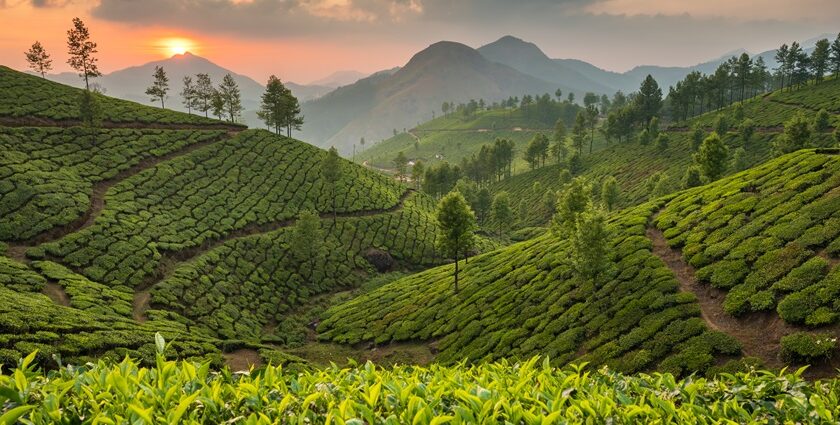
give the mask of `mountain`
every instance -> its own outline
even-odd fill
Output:
[[[572,88],[576,94],[581,95],[585,92],[607,93],[614,91],[610,85],[603,84],[593,80],[585,73],[568,66],[564,63],[552,60],[534,44],[512,36],[506,36],[494,42],[478,48],[478,52],[488,60],[506,65],[521,72],[564,87]]]
[[[344,70],[335,72],[323,78],[311,82],[310,85],[317,86],[322,86],[335,88],[351,84],[367,76],[367,74],[352,70]]]
[[[179,93],[181,89],[184,76],[193,76],[199,73],[209,74],[214,84],[218,84],[226,74],[230,73],[236,81],[241,91],[244,108],[248,111],[256,110],[259,105],[260,97],[264,90],[264,86],[251,78],[222,67],[205,58],[187,52],[165,59],[123,69],[106,74],[94,81],[110,96],[146,104],[153,104],[144,92],[150,84],[155,67],[160,66],[164,68],[170,81],[170,91],[166,107],[178,110],[186,110],[181,104]],[[331,87],[316,85],[302,85],[286,82],[287,87],[302,101],[310,100],[321,96],[331,91]],[[74,73],[67,72],[47,76],[51,80],[65,84],[80,87],[83,81]],[[249,125],[254,126],[259,123],[251,119],[245,119]],[[250,115],[246,113],[246,118]]]
[[[444,101],[466,102],[471,99],[498,100],[512,96],[539,93],[552,93],[558,88],[567,91],[571,89],[523,73],[505,65],[490,61],[473,48],[459,43],[444,41],[432,45],[417,54],[403,67],[392,73],[378,73],[303,105],[303,111],[308,121],[304,128],[304,139],[321,146],[335,146],[345,153],[351,151],[351,146],[364,136],[367,140],[377,140],[391,135],[394,128],[412,127],[431,117]]]

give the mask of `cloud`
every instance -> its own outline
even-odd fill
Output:
[[[772,19],[781,21],[800,20],[813,20],[825,22],[836,22],[840,17],[840,7],[837,0],[734,0],[670,0],[666,1],[656,0],[600,0],[588,5],[585,9],[590,12],[617,15],[663,15],[672,16],[685,14],[694,17],[723,17],[745,21],[768,20]]]
[[[33,7],[38,8],[57,8],[64,7],[73,2],[70,0],[31,0],[30,3]]]

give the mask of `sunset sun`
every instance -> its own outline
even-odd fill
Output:
[[[191,40],[182,38],[169,38],[162,41],[162,50],[169,56],[174,55],[178,55],[183,54],[194,49],[194,44]]]

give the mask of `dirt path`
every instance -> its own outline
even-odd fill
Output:
[[[70,306],[70,299],[66,292],[62,286],[56,283],[52,282],[48,282],[44,288],[43,293],[53,300],[56,304],[68,307]]]
[[[149,290],[143,290],[135,293],[132,306],[132,315],[133,319],[141,323],[145,322],[147,319],[145,315],[146,310],[148,310],[151,298]]]
[[[263,362],[259,354],[256,350],[243,348],[229,353],[224,353],[223,356],[228,367],[234,372],[245,372],[249,371],[251,367],[258,368],[263,366]]]
[[[744,355],[760,358],[768,367],[783,367],[784,365],[779,358],[780,340],[783,335],[799,330],[787,324],[774,312],[753,313],[735,318],[724,311],[723,302],[727,292],[697,281],[694,268],[684,261],[681,252],[668,246],[663,233],[651,224],[647,231],[648,238],[653,242],[653,254],[660,258],[673,272],[678,280],[681,291],[694,293],[701,308],[701,316],[711,329],[727,333],[742,343]]]
[[[111,178],[94,183],[89,207],[86,212],[75,220],[63,226],[52,228],[24,241],[14,242],[7,242],[9,256],[19,261],[26,262],[25,252],[30,248],[48,242],[58,240],[72,233],[77,232],[92,225],[104,209],[106,204],[105,199],[106,194],[110,188],[126,179],[166,161],[188,154],[194,151],[225,140],[235,135],[237,132],[228,132],[226,135],[195,143],[180,149],[158,157],[150,157],[142,160],[133,166],[120,172]]]
[[[292,218],[271,223],[247,225],[222,237],[206,241],[201,245],[175,252],[161,252],[162,257],[159,261],[156,271],[148,275],[141,284],[136,287],[132,315],[135,319],[139,318],[145,320],[145,312],[150,306],[150,298],[148,294],[156,286],[170,276],[178,264],[187,262],[200,255],[217,248],[222,245],[235,240],[275,231],[295,224],[297,218]],[[386,209],[376,209],[337,213],[335,218],[355,218],[368,217],[400,211],[404,208],[405,201],[416,191],[412,189],[407,189],[394,206]],[[323,212],[319,214],[320,220],[329,221],[333,220],[333,212]]]

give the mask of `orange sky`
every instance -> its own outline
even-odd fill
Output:
[[[65,36],[74,15],[86,21],[99,48],[100,68],[105,73],[169,56],[173,53],[163,45],[168,38],[183,38],[193,41],[192,52],[225,67],[263,82],[271,73],[289,81],[308,83],[340,70],[355,70],[369,73],[405,64],[414,53],[439,40],[453,40],[477,47],[509,34],[534,42],[551,57],[582,59],[608,70],[623,71],[641,64],[685,66],[713,59],[728,51],[743,48],[755,53],[774,48],[782,43],[840,31],[840,0],[526,0],[21,0],[0,0],[0,64],[23,70],[26,66],[23,53],[36,39],[53,55],[55,72],[66,71]]]

